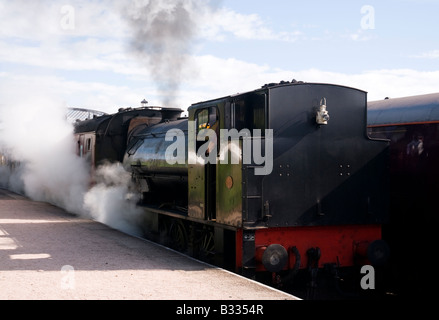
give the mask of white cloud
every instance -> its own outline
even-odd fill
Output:
[[[216,11],[206,12],[201,19],[203,19],[202,28],[202,36],[210,40],[221,41],[227,37],[227,34],[231,34],[238,39],[253,40],[271,40],[292,42],[297,40],[302,34],[300,31],[281,32],[277,32],[270,28],[264,20],[257,14],[241,14],[227,8],[223,8]]]
[[[9,103],[17,101],[17,97],[28,97],[33,94],[27,88],[40,88],[32,92],[40,91],[50,98],[59,101],[64,101],[62,105],[70,107],[76,107],[94,109],[110,113],[117,112],[118,108],[123,107],[139,107],[142,99],[150,97],[145,97],[146,93],[150,92],[153,98],[156,94],[155,88],[149,84],[145,84],[141,89],[125,86],[110,85],[102,82],[82,81],[73,81],[58,76],[44,75],[17,74],[3,73],[0,77],[0,95],[2,98],[0,105],[7,105],[8,108],[15,108]]]
[[[370,101],[375,100],[380,100],[386,97],[402,97],[414,95],[439,92],[438,82],[439,80],[439,71],[424,72],[410,69],[390,69],[370,70],[355,74],[347,74],[330,72],[326,72],[321,70],[312,69],[299,72],[301,80],[309,82],[318,82],[333,83],[357,88],[369,92],[368,97]]]
[[[186,84],[183,99],[189,103],[213,99],[220,97],[257,89],[267,83],[285,81],[298,80],[311,83],[329,83],[352,87],[367,91],[369,100],[379,100],[388,97],[398,97],[439,92],[439,70],[428,72],[424,72],[411,69],[389,69],[367,70],[363,72],[352,74],[332,72],[317,69],[291,70],[276,69],[269,66],[250,63],[234,59],[223,59],[213,56],[202,56],[194,58],[200,72],[190,83]]]
[[[439,71],[423,72],[410,69],[394,69],[370,70],[354,74],[339,73],[316,69],[296,70],[289,70],[275,69],[267,65],[260,65],[234,59],[224,59],[209,55],[193,57],[191,63],[198,71],[197,75],[190,74],[192,70],[186,70],[186,76],[189,80],[185,82],[177,97],[176,106],[185,109],[194,103],[258,89],[265,84],[273,82],[299,80],[312,83],[329,83],[353,87],[369,92],[369,100],[380,100],[386,97],[399,97],[438,92]],[[94,81],[75,81],[58,76],[42,75],[30,75],[2,72],[0,76],[0,93],[4,101],[10,95],[26,95],[22,88],[36,86],[48,88],[71,107],[84,107],[109,112],[116,112],[119,107],[138,107],[141,101],[144,97],[154,105],[160,105],[161,98],[153,82],[140,75],[124,85],[111,85],[104,82]]]
[[[5,37],[32,40],[33,41],[52,40],[57,37],[92,37],[97,36],[115,38],[124,36],[125,29],[118,13],[118,1],[112,0],[75,0],[63,2],[48,0],[29,1],[25,0],[16,0],[12,1],[4,0],[0,0],[0,37]],[[73,29],[65,28],[66,17],[70,19],[69,23],[73,23]],[[65,11],[66,6],[73,11]]]
[[[427,52],[425,52],[417,55],[413,55],[410,57],[415,58],[432,59],[439,59],[439,50],[432,50]]]
[[[97,71],[110,71],[119,74],[127,75],[144,74],[146,69],[139,68],[139,64],[135,61],[129,58],[120,42],[109,39],[89,38],[71,42],[58,41],[60,42],[43,42],[38,46],[24,45],[0,39],[0,61],[11,63],[44,68],[51,70],[78,71],[88,70]]]

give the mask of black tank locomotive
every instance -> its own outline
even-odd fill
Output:
[[[78,151],[87,149],[95,166],[104,160],[120,161],[131,172],[142,201],[145,235],[180,250],[250,276],[260,272],[268,272],[282,280],[300,269],[312,268],[317,269],[325,266],[350,267],[356,265],[384,263],[388,249],[382,241],[382,225],[388,220],[388,168],[389,142],[367,136],[367,93],[353,88],[328,84],[312,84],[293,81],[267,85],[258,90],[194,104],[189,109],[189,118],[179,118],[181,110],[153,108],[123,110],[107,119],[99,118],[77,125]],[[231,138],[224,139],[224,132],[229,133]],[[174,148],[179,140],[181,148]]]

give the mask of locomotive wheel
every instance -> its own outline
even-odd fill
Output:
[[[213,262],[215,254],[214,232],[211,230],[203,230],[202,236],[200,241],[199,250],[199,258],[204,261],[209,263]]]
[[[183,222],[179,221],[180,220],[176,220],[171,223],[171,225],[169,229],[170,247],[175,250],[182,252],[183,252],[187,249],[188,241],[187,232]]]

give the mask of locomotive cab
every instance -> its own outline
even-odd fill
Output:
[[[244,154],[242,152],[252,153],[253,141],[257,139],[263,144],[265,135],[267,112],[267,97],[265,91],[258,91],[193,105],[189,110],[189,122],[197,129],[189,138],[189,157],[192,161],[189,165],[189,204],[188,211],[190,216],[202,219],[213,220],[221,224],[239,228],[243,226],[242,200],[243,184],[243,160],[251,160],[252,154]],[[206,128],[210,128],[210,134],[206,135]],[[203,154],[206,148],[207,154]]]

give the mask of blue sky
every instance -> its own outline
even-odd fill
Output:
[[[338,72],[354,73],[372,69],[391,68],[415,68],[419,70],[431,71],[433,66],[437,69],[439,62],[414,57],[437,50],[439,43],[439,20],[436,16],[439,8],[439,1],[315,1],[255,1],[241,0],[239,1],[224,1],[223,4],[241,13],[250,14],[255,13],[259,15],[266,25],[278,33],[285,32],[299,32],[295,42],[269,41],[254,41],[241,45],[236,41],[231,40],[240,50],[234,50],[236,56],[241,59],[258,63],[268,63],[274,67],[295,70],[313,68]],[[373,6],[375,13],[375,29],[361,30],[361,21],[365,15],[360,12],[365,5]],[[355,35],[360,37],[354,40]]]
[[[139,102],[145,98],[155,105],[165,104],[186,109],[192,103],[258,88],[265,83],[296,79],[304,81],[333,83],[355,87],[369,92],[369,100],[439,92],[439,0],[326,1],[258,0],[185,0],[183,5],[192,24],[181,54],[184,59],[181,70],[175,71],[174,65],[163,68],[156,75],[149,56],[151,52],[133,50],[133,39],[140,26],[134,28],[129,22],[141,17],[146,29],[150,17],[156,17],[149,10],[150,0],[125,1],[109,0],[74,0],[52,1],[0,0],[0,104],[13,105],[17,99],[30,99],[34,95],[48,95],[65,105],[114,112],[121,106],[139,106]],[[170,10],[182,0],[153,0],[155,11]],[[161,82],[167,83],[167,79],[175,80],[172,90]],[[153,43],[153,39],[143,36],[144,43]],[[169,47],[175,42],[171,41],[164,40]],[[185,30],[176,28],[174,35]]]

